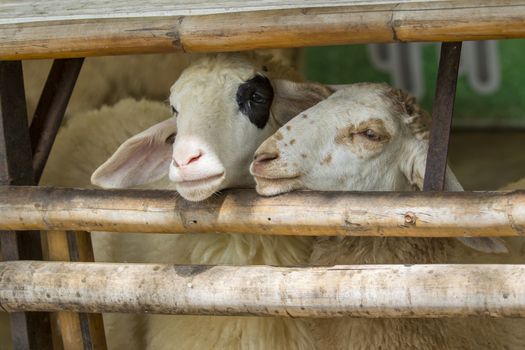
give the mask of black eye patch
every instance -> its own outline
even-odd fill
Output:
[[[258,128],[264,128],[269,118],[270,108],[274,95],[273,88],[268,78],[258,74],[253,78],[241,84],[238,89],[236,95],[236,101],[241,112],[248,117],[251,122]]]

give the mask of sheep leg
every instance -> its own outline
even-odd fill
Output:
[[[11,62],[0,62],[0,185],[34,185],[29,129],[27,123],[25,96],[23,81],[22,66],[20,60]],[[52,349],[49,313],[10,313],[11,332],[14,349]],[[0,236],[1,249],[3,260],[39,260],[43,258],[40,232],[36,231],[25,232],[1,231]]]

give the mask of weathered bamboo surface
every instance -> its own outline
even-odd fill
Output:
[[[102,2],[95,0],[70,1],[66,0],[5,0],[0,3],[0,59],[59,58],[120,54],[181,51],[194,52],[229,51],[269,48],[356,43],[422,41],[458,41],[525,37],[525,0],[329,0],[323,1],[231,0],[227,1],[183,0],[158,0],[145,2],[137,0]]]
[[[525,235],[525,191],[505,192],[458,192],[452,193],[392,192],[296,192],[270,198],[258,196],[254,190],[233,190],[203,202],[189,202],[183,199],[174,191],[148,190],[113,190],[24,187],[0,187],[0,230],[79,230],[116,232],[173,233],[244,233],[282,235],[321,235],[453,237],[458,236],[512,236]]]
[[[525,317],[525,265],[366,265],[318,267],[220,266],[179,266],[173,265],[85,263],[20,261],[0,263],[0,304],[5,311],[47,311],[110,312],[215,315],[251,315],[297,317],[323,317],[346,316],[373,317],[445,317],[470,316]]]
[[[83,350],[86,344],[92,344],[93,348],[99,350],[107,349],[102,316],[101,314],[83,314],[61,311],[56,314],[60,337],[64,350]],[[52,261],[75,261],[94,262],[94,257],[90,233],[81,231],[47,231],[46,231],[48,259]]]

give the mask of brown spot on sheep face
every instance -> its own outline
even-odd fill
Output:
[[[293,138],[290,142],[290,146],[291,145],[295,144],[296,140],[294,139]]]
[[[307,114],[303,114],[302,117],[303,119],[307,119],[308,117],[308,115]]]
[[[353,147],[354,151],[358,151],[363,150],[376,152],[381,150],[384,144],[388,142],[391,138],[391,134],[387,130],[383,120],[379,119],[370,119],[355,125],[351,125],[338,131],[335,138],[335,143],[342,145],[349,145]]]
[[[303,153],[301,153],[301,157],[304,159],[308,158],[307,157],[307,155]]]
[[[330,164],[332,159],[332,155],[331,154],[327,154],[329,155],[326,155],[320,163],[322,165],[328,165]]]
[[[289,132],[291,130],[291,126],[290,125],[286,125],[286,128]]]
[[[283,140],[283,136],[281,132],[279,131],[274,134],[275,139],[279,141]]]
[[[335,139],[334,138],[335,143],[340,145],[348,143],[348,139],[350,138],[350,142],[353,137],[353,133],[355,129],[356,128],[351,127],[347,127],[349,128],[340,129],[337,131]]]

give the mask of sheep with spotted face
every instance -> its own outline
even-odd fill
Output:
[[[335,93],[325,100],[293,119],[259,147],[250,171],[255,176],[258,192],[263,195],[273,195],[297,189],[328,190],[404,191],[422,189],[428,143],[427,115],[407,95],[386,85],[376,84],[355,84]],[[312,332],[319,341],[318,346],[323,349],[522,349],[525,345],[525,335],[520,331],[525,325],[525,320],[480,318],[476,319],[376,319],[341,318],[314,321]],[[522,263],[525,259],[522,240],[518,238],[509,241],[510,253],[505,255],[479,253],[466,248],[455,239],[359,237],[331,238],[323,237],[315,242],[310,261],[311,265],[418,263]],[[448,168],[445,187],[449,190],[462,190],[452,172]],[[503,243],[490,241],[489,246]]]
[[[204,57],[187,68],[171,89],[170,100],[172,115],[158,103],[123,101],[115,106],[73,118],[58,138],[43,178],[45,185],[87,187],[90,173],[94,184],[108,188],[115,188],[145,185],[149,188],[175,189],[182,197],[193,201],[202,200],[227,187],[252,187],[256,184],[249,172],[249,165],[258,146],[292,117],[328,96],[332,92],[319,84],[292,82],[300,79],[295,72],[255,55],[232,54]],[[259,349],[310,349],[313,341],[304,321],[280,318],[137,315],[105,315],[109,347],[113,349],[172,349],[248,348]],[[93,233],[93,239],[96,261],[103,261],[246,265],[251,264],[292,265],[305,264],[311,254],[312,239],[300,237],[272,237],[249,235],[157,235]],[[116,143],[123,143],[112,156]],[[139,133],[148,122],[150,127]]]
[[[344,88],[328,100],[312,108],[316,116],[325,113],[341,117],[337,119],[309,119],[307,111],[279,131],[259,149],[252,167],[252,173],[257,178],[258,191],[265,195],[272,195],[302,187],[309,188],[314,187],[318,190],[347,190],[357,187],[362,190],[407,190],[422,189],[424,171],[428,146],[428,116],[409,98],[400,91],[381,85],[356,84],[351,87]],[[502,240],[494,238],[457,238],[464,244],[478,251],[496,253],[504,253],[508,250]],[[406,128],[397,127],[396,120],[389,118],[379,118],[391,110],[399,110],[401,105],[407,112]],[[311,134],[317,127],[325,134],[317,133],[321,136],[309,138],[307,146],[305,140],[298,146],[294,137],[287,141],[283,140],[283,134],[300,136],[304,128],[306,135]],[[376,169],[389,169],[396,154],[404,155],[408,161],[400,164],[399,172],[380,173]],[[448,168],[445,187],[449,190],[464,190]],[[352,103],[353,124],[345,128],[345,119],[340,116],[349,116],[348,103]],[[305,152],[293,152],[300,147],[313,150],[326,149],[324,151],[308,157]],[[277,151],[278,145],[288,146],[288,141],[291,147],[287,152],[283,150]],[[387,104],[397,98],[403,100],[402,104]],[[269,179],[259,173],[259,168],[270,174]],[[326,139],[326,134],[334,134],[332,139]],[[344,98],[349,98],[351,102],[342,103]],[[345,144],[353,152],[346,152]],[[356,121],[357,116],[361,116],[362,121]],[[356,164],[348,168],[347,164]],[[278,182],[272,177],[278,177]]]

